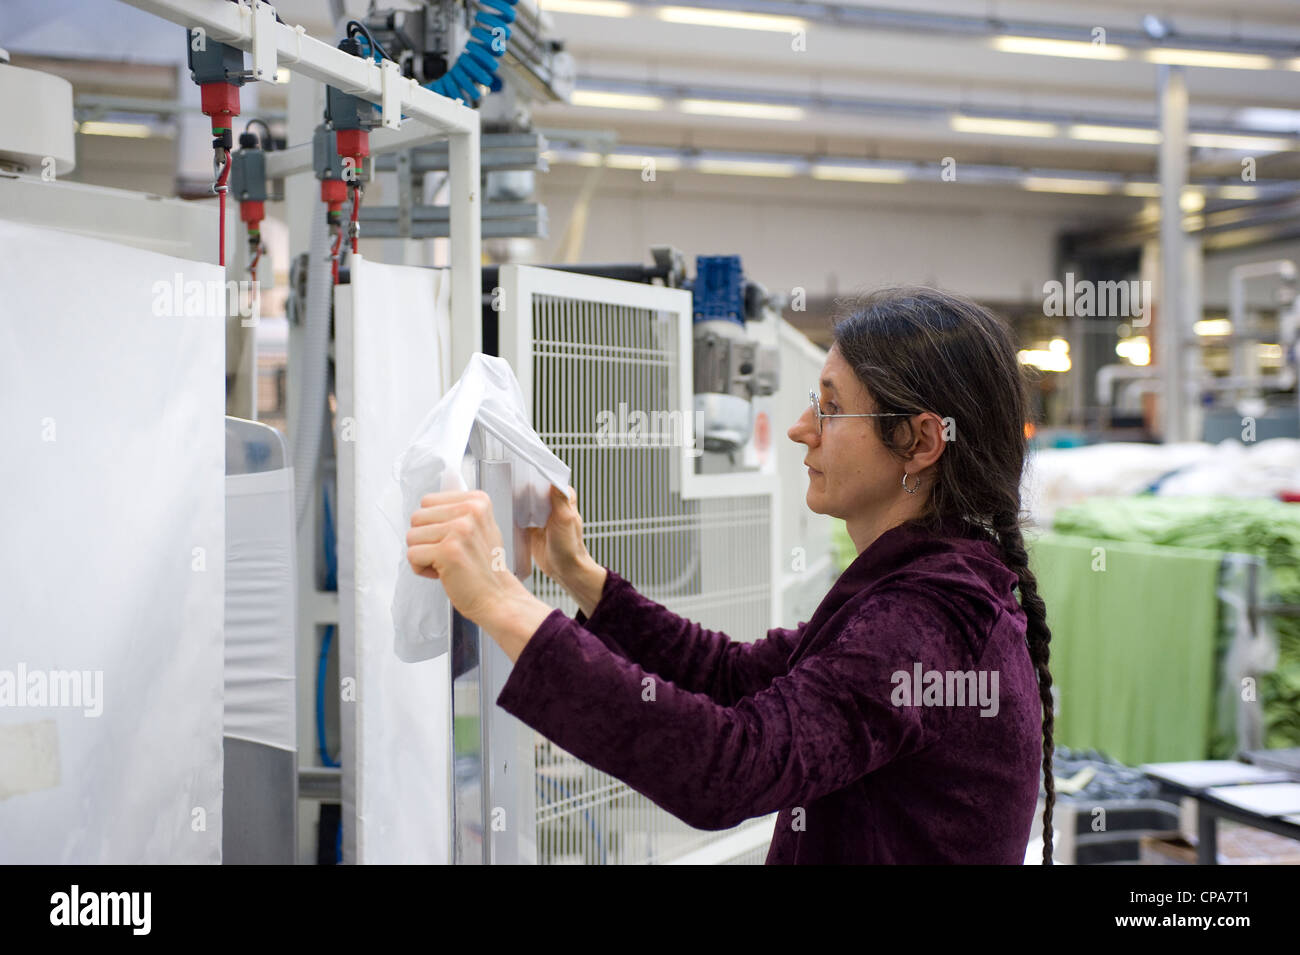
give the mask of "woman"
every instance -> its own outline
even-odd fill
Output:
[[[1052,717],[1045,610],[1028,563],[1019,525],[1019,487],[1026,450],[1026,392],[1010,332],[977,304],[930,288],[889,289],[864,298],[834,329],[834,342],[809,407],[787,434],[807,448],[809,508],[844,520],[858,553],[807,622],[747,644],[701,628],[637,593],[626,579],[594,562],[582,542],[581,519],[570,497],[554,489],[549,524],[531,532],[533,560],[571,594],[581,609],[574,621],[534,596],[493,556],[502,541],[483,492],[428,494],[412,520],[408,557],[416,572],[442,580],[454,605],[495,639],[515,664],[497,704],[584,761],[622,780],[689,824],[702,829],[726,829],[748,818],[780,811],[767,863],[1022,863],[1028,841],[1041,773],[1046,790],[1043,862],[1051,862]]]

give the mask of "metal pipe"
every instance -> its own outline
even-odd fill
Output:
[[[1160,308],[1156,331],[1160,370],[1164,383],[1162,407],[1163,436],[1166,443],[1186,440],[1186,399],[1184,366],[1185,302],[1183,283],[1186,244],[1180,201],[1187,182],[1187,137],[1188,101],[1184,69],[1163,64],[1159,69],[1161,145],[1159,150],[1161,275]]]
[[[666,280],[671,270],[669,265],[617,264],[540,264],[539,267],[640,283],[649,285],[655,279]],[[499,265],[484,265],[482,269],[483,283],[484,287],[490,289],[499,285]]]
[[[1117,363],[1103,366],[1096,372],[1095,383],[1098,403],[1103,406],[1112,406],[1112,389],[1116,381],[1158,379],[1162,372],[1157,368]]]

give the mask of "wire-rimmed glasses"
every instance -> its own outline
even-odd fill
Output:
[[[819,436],[823,433],[822,424],[822,418],[849,417],[860,417],[913,416],[907,413],[896,413],[836,414],[826,414],[821,411],[819,397],[815,389],[809,389],[810,402],[817,425]]]

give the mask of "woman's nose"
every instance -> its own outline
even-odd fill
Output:
[[[793,441],[811,446],[818,436],[813,421],[813,410],[809,406],[787,433],[789,438]]]

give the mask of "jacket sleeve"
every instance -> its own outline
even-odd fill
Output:
[[[578,758],[619,779],[693,827],[708,830],[731,828],[746,819],[801,805],[846,786],[879,767],[931,745],[943,732],[946,708],[893,705],[894,673],[911,675],[914,662],[930,669],[948,666],[942,610],[930,603],[878,594],[850,609],[829,646],[804,658],[762,690],[729,706],[669,681],[612,652],[598,638],[557,609],[545,619],[521,653],[497,700],[500,706]]]
[[[737,641],[720,632],[708,630],[642,595],[622,576],[607,568],[607,576],[599,601],[590,619],[579,609],[574,619],[610,649],[640,667],[691,692],[703,693],[721,705],[730,705],[767,687],[775,677],[788,672],[790,659],[802,635],[803,624],[797,629],[773,628],[766,637],[753,642]]]

